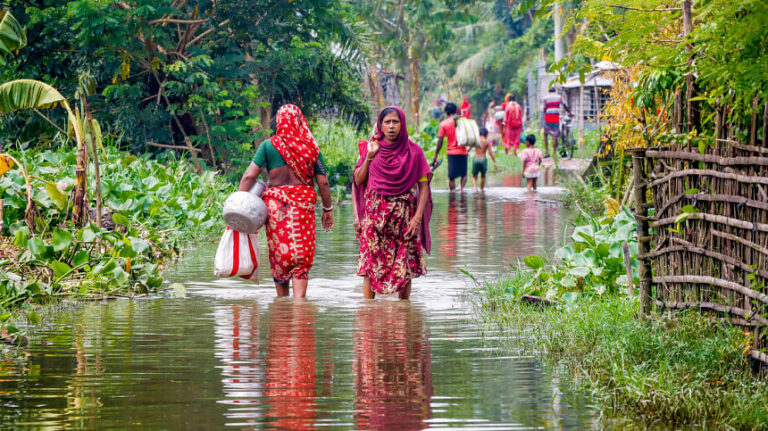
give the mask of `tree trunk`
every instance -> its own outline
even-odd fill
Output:
[[[376,109],[380,109],[386,106],[386,104],[380,80],[379,79],[378,71],[375,62],[368,62],[368,72],[370,87],[371,95],[375,104],[378,105]]]
[[[700,126],[698,103],[691,101],[696,97],[698,92],[693,71],[694,57],[692,44],[686,44],[686,50],[689,54],[688,64],[689,69],[686,75],[686,103],[688,131],[694,130],[699,130]],[[685,0],[682,5],[684,36],[686,37],[693,31],[692,13],[691,9],[692,5],[690,0]]]
[[[562,7],[557,1],[553,8],[554,30],[554,58],[555,62],[558,62],[564,58],[564,54],[565,50],[563,44],[563,40],[560,35],[562,32],[562,22],[563,24],[562,15]]]
[[[412,89],[413,77],[410,71],[410,58],[406,56],[406,57],[398,60],[397,65],[397,70],[401,72],[405,77],[403,88],[402,101],[402,108],[406,117],[407,124],[413,124],[414,118],[413,119]]]
[[[419,62],[418,58],[413,58],[411,64],[412,86],[412,98],[414,121],[413,126],[416,131],[418,131],[420,118],[419,114],[420,106],[420,77]]]

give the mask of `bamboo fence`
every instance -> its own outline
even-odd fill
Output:
[[[695,309],[713,317],[744,327],[754,334],[751,357],[768,365],[768,330],[768,290],[765,285],[768,278],[768,145],[758,146],[754,133],[748,145],[723,137],[722,129],[717,131],[715,143],[702,149],[683,144],[666,147],[632,150],[635,194],[635,213],[638,221],[639,271],[643,309],[646,314],[654,307],[664,310]]]

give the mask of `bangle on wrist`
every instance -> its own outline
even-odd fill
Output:
[[[326,207],[321,205],[321,206],[324,212],[325,211],[332,211],[333,209],[333,205],[329,206],[331,207],[326,208]]]

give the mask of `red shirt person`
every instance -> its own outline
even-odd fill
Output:
[[[450,190],[455,190],[455,179],[460,177],[460,188],[463,189],[467,181],[468,147],[459,146],[456,136],[455,116],[457,112],[457,106],[453,103],[448,103],[445,108],[447,118],[440,123],[438,131],[438,144],[432,164],[433,168],[436,167],[439,154],[442,148],[444,139],[448,141],[446,150],[448,162],[448,173]]]

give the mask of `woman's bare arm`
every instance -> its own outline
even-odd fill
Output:
[[[361,185],[367,182],[369,173],[369,168],[371,160],[366,158],[366,159],[360,167],[354,171],[354,179],[356,184]]]
[[[254,163],[252,161],[244,174],[241,179],[238,189],[238,191],[248,191],[252,188],[253,184],[257,181],[258,177],[263,170]]]
[[[361,167],[354,171],[354,180],[357,185],[361,185],[368,181],[369,169],[370,164],[375,157],[378,152],[380,148],[380,144],[376,141],[369,141],[368,143],[366,157]]]
[[[321,197],[323,207],[328,208],[332,207],[333,202],[332,199],[330,185],[328,179],[326,175],[316,175],[316,179]]]

